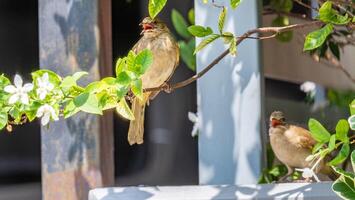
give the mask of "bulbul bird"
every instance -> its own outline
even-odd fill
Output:
[[[317,142],[312,138],[311,133],[307,130],[301,127],[287,124],[283,113],[279,111],[276,111],[271,114],[270,119],[270,125],[269,132],[270,142],[272,149],[276,156],[282,163],[286,165],[288,172],[285,176],[280,179],[280,182],[288,177],[294,172],[294,168],[311,168],[315,163],[317,159],[309,160],[311,161],[305,159],[312,154],[312,149]],[[323,158],[317,166],[314,171],[316,174],[319,173],[326,175],[333,180],[336,176],[331,168],[332,167],[327,166]]]
[[[134,53],[138,53],[143,50],[148,49],[153,53],[153,63],[142,76],[142,88],[153,88],[162,86],[169,80],[179,63],[179,47],[177,43],[166,25],[161,21],[157,19],[152,19],[148,16],[141,22],[142,30],[140,39],[133,48]],[[145,107],[148,102],[156,96],[160,92],[145,92],[142,101],[135,97],[132,101],[132,109],[135,119],[130,122],[128,134],[128,141],[130,145],[143,143],[144,125],[144,119]]]

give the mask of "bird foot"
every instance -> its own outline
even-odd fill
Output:
[[[163,92],[170,93],[174,90],[173,89],[169,84],[165,82],[162,86],[162,89],[165,91]]]
[[[129,100],[132,104],[135,95],[134,95],[132,91],[129,91],[125,97],[128,102]]]

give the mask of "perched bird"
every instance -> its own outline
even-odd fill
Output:
[[[270,126],[269,131],[270,143],[273,150],[276,156],[282,163],[286,165],[288,172],[285,176],[280,179],[281,181],[290,176],[293,172],[295,168],[311,168],[315,163],[317,159],[309,161],[305,159],[312,154],[312,149],[316,142],[312,137],[309,131],[301,127],[287,124],[283,113],[279,111],[276,111],[271,114],[270,119]],[[317,166],[314,171],[316,173],[320,173],[326,175],[331,179],[335,178],[333,171],[329,166],[328,167],[323,159]]]
[[[179,63],[179,47],[166,25],[161,21],[157,19],[151,19],[150,17],[146,17],[141,23],[142,29],[141,38],[132,49],[136,54],[145,49],[151,50],[153,57],[153,63],[148,69],[142,77],[142,88],[150,88],[159,87],[165,84],[171,77]],[[130,123],[128,134],[128,141],[130,145],[143,143],[144,125],[144,116],[146,104],[158,94],[158,92],[145,92],[142,101],[135,97],[132,101],[132,108],[135,118]]]

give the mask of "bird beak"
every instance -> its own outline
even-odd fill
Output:
[[[140,25],[141,25],[143,29],[141,33],[141,35],[145,32],[150,30],[154,28],[155,28],[154,24],[148,23],[140,23]]]

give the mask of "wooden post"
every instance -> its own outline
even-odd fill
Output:
[[[41,131],[42,153],[42,175],[43,199],[48,200],[58,199],[75,200],[88,198],[88,192],[91,188],[114,185],[113,140],[113,128],[112,113],[107,113],[102,117],[81,113],[67,120],[62,120],[56,123],[51,123],[50,128],[43,127]],[[39,0],[39,21],[40,65],[42,69],[50,69],[63,76],[71,74],[77,71],[86,71],[90,73],[80,84],[85,85],[90,82],[97,80],[102,76],[110,75],[112,70],[111,33],[111,0]]]
[[[198,107],[200,127],[199,132],[199,179],[201,184],[247,184],[256,183],[261,171],[262,159],[262,144],[261,135],[267,135],[262,131],[262,121],[263,97],[262,86],[263,76],[261,68],[260,59],[259,44],[257,40],[246,40],[238,48],[237,56],[233,57],[229,55],[225,58],[207,74],[197,82],[198,96]],[[258,27],[259,5],[259,0],[251,0],[243,1],[235,11],[229,7],[231,1],[227,0],[218,0],[217,4],[228,6],[228,15],[225,26],[225,31],[233,32],[237,37],[249,30]],[[195,0],[196,20],[196,24],[212,27],[218,33],[218,17],[221,10],[209,4],[205,4],[199,0]],[[218,40],[197,54],[197,71],[200,71],[215,58],[228,47],[223,42],[223,40]],[[196,44],[200,43],[202,39],[197,39]]]

